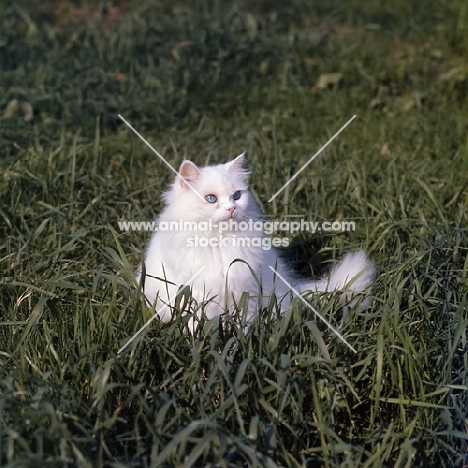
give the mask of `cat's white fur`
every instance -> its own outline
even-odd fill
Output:
[[[279,255],[276,249],[265,250],[259,247],[233,245],[233,237],[254,238],[265,237],[262,231],[255,230],[223,232],[224,246],[194,246],[194,236],[220,239],[216,228],[212,230],[197,231],[189,230],[160,230],[151,236],[147,248],[145,261],[146,277],[142,279],[141,266],[136,276],[138,281],[142,281],[146,298],[152,306],[157,299],[156,309],[162,320],[167,321],[171,318],[171,309],[162,304],[169,304],[181,285],[186,285],[196,272],[205,267],[191,284],[193,298],[199,303],[205,302],[205,313],[210,318],[221,313],[238,302],[244,292],[248,292],[250,296],[249,315],[251,319],[256,314],[259,304],[267,302],[271,294],[275,294],[281,302],[281,309],[286,311],[292,295],[290,287],[281,280],[269,267],[273,267],[283,278],[299,292],[311,291],[316,292],[339,291],[343,302],[349,302],[353,296],[361,296],[361,306],[368,307],[372,303],[367,291],[374,279],[375,269],[363,251],[351,252],[332,268],[328,276],[318,280],[310,281],[297,278]],[[244,154],[225,164],[200,168],[190,161],[184,161],[174,182],[163,196],[166,206],[157,220],[158,225],[181,220],[199,223],[211,220],[213,225],[231,218],[235,221],[262,220],[262,214],[247,186],[248,172],[243,168]],[[210,203],[204,199],[210,193],[217,197],[216,203]],[[240,198],[235,201],[233,195],[240,190]]]

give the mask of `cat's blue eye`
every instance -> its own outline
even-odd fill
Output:
[[[205,200],[210,203],[216,203],[217,199],[217,197],[216,196],[212,194],[209,194],[205,196]]]
[[[233,199],[236,200],[240,199],[241,195],[241,191],[236,191],[233,195]]]

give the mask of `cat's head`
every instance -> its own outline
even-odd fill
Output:
[[[244,159],[244,152],[235,159],[225,164],[199,168],[192,162],[187,160],[182,163],[175,181],[170,190],[164,195],[164,199],[173,217],[186,220],[199,221],[211,220],[217,222],[233,219],[238,221],[258,216],[258,208],[248,189],[248,171],[243,167]]]

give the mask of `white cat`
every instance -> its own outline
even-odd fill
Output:
[[[200,304],[205,301],[204,309],[208,318],[218,315],[238,302],[244,292],[250,293],[249,319],[255,316],[259,304],[266,304],[272,293],[276,294],[283,310],[287,310],[292,295],[290,285],[298,292],[310,291],[314,292],[341,291],[341,302],[349,302],[352,296],[361,296],[361,306],[368,307],[371,303],[371,297],[366,294],[375,276],[375,269],[362,250],[347,254],[340,263],[333,267],[327,277],[312,282],[295,277],[275,248],[264,249],[261,244],[267,239],[264,233],[252,227],[252,221],[261,221],[263,215],[248,188],[248,172],[243,168],[244,154],[233,160],[225,164],[200,168],[190,161],[184,161],[174,182],[163,196],[166,206],[157,220],[159,230],[153,234],[148,243],[145,261],[146,276],[142,279],[142,267],[137,271],[137,280],[142,282],[147,300],[152,306],[157,299],[156,310],[163,321],[168,321],[171,317],[170,307],[180,286],[188,284],[191,279],[192,297]],[[224,227],[229,224],[234,225],[220,234],[218,227],[222,223]],[[239,230],[239,223],[244,221],[243,228],[250,222],[250,229]]]

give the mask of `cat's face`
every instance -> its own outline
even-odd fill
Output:
[[[175,211],[174,215],[179,216],[184,220],[201,221],[211,220],[215,222],[226,221],[230,219],[238,221],[244,220],[256,215],[257,211],[256,204],[248,190],[247,179],[248,173],[243,167],[244,155],[242,154],[235,159],[225,164],[200,168],[190,161],[184,161],[178,171],[181,177],[177,177],[172,189],[165,195],[165,199],[171,209]]]

